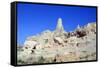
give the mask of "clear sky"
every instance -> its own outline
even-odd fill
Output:
[[[45,30],[48,29],[52,31],[55,30],[57,23],[58,18],[62,18],[63,26],[65,30],[69,32],[69,31],[73,31],[77,26],[79,24],[81,26],[83,26],[87,24],[87,23],[96,22],[96,8],[86,7],[69,6],[65,6],[53,5],[41,5],[37,4],[39,5],[36,4],[18,3],[17,8],[18,6],[17,11],[17,28],[18,32],[17,37],[18,40],[17,41],[18,44],[22,45],[27,37],[30,36],[36,35],[36,34],[40,33]]]

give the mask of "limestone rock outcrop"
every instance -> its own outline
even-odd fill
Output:
[[[63,62],[80,61],[96,60],[96,23],[94,22],[95,23],[90,23],[82,27],[81,27],[78,25],[75,31],[71,32],[66,32],[63,27],[62,23],[62,19],[60,18],[59,17],[56,29],[53,31],[48,30],[44,31],[40,34],[35,36],[31,36],[27,38],[25,42],[23,48],[22,46],[20,53],[18,50],[18,56],[17,54],[18,61],[17,59],[18,64],[31,64],[44,63],[48,63]]]
[[[60,17],[58,20],[57,26],[55,31],[60,33],[61,31],[61,34],[64,30],[62,23],[62,19]]]

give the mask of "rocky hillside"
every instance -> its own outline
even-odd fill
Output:
[[[22,47],[20,51],[18,51],[17,59],[18,64],[30,64],[47,63],[63,62],[80,61],[85,61],[92,60],[96,60],[96,22],[92,23],[89,23],[83,27],[81,27],[78,25],[76,29],[72,32],[66,32],[63,27],[62,23],[62,19],[60,17],[58,20],[56,29],[53,31],[47,30],[43,32],[40,34],[33,36],[28,37],[25,42],[23,47]]]

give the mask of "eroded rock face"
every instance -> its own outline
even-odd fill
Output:
[[[79,61],[96,60],[96,23],[90,23],[83,27],[78,26],[75,31],[71,32],[68,32],[64,31],[64,29],[62,24],[62,20],[60,17],[58,20],[58,23],[55,31],[53,31],[47,30],[38,35],[34,36],[28,37],[25,42],[23,48],[22,46],[20,52],[18,48],[18,53],[17,58],[18,64],[32,64],[43,63],[47,63],[64,62]]]

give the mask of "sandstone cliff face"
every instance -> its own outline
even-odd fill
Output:
[[[20,52],[18,51],[17,59],[19,65],[20,64],[31,64],[44,63],[48,63],[63,62],[80,61],[96,60],[96,23],[94,22],[95,23],[90,23],[84,26],[85,27],[80,27],[79,24],[75,31],[71,32],[68,32],[64,31],[64,29],[62,24],[62,20],[60,17],[58,20],[58,23],[55,31],[53,31],[47,30],[38,35],[34,36],[28,37],[25,42],[23,47],[21,48]]]

